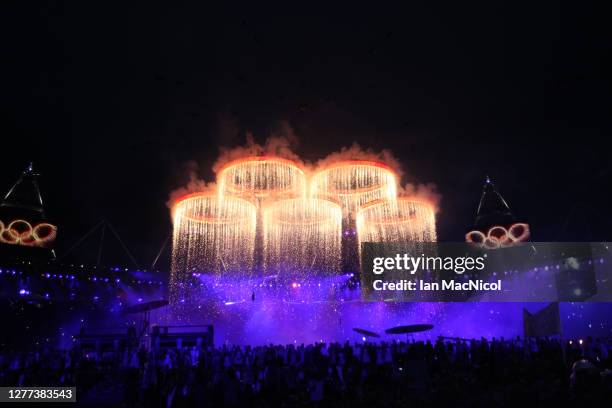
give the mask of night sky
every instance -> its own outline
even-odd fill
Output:
[[[611,37],[606,14],[581,2],[580,6],[539,3],[520,8],[515,2],[467,6],[462,3],[407,9],[341,8],[312,9],[301,3],[297,9],[243,9],[215,10],[203,2],[198,7],[166,9],[147,4],[116,7],[52,2],[42,8],[25,2],[4,2],[0,13],[2,36],[0,109],[2,132],[0,186],[3,195],[31,160],[42,175],[41,186],[49,217],[59,225],[59,254],[102,219],[110,220],[143,267],[150,264],[171,227],[166,202],[171,191],[185,183],[194,161],[202,178],[213,180],[212,166],[221,147],[243,144],[248,130],[261,142],[287,121],[301,141],[294,150],[307,160],[316,160],[354,142],[375,150],[390,149],[404,165],[404,182],[435,183],[442,197],[438,223],[440,240],[461,240],[473,221],[485,175],[490,175],[517,216],[530,222],[534,241],[611,240],[611,132]],[[121,252],[109,244],[105,262],[120,262]]]

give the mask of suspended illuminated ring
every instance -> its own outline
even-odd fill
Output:
[[[40,223],[33,228],[32,234],[33,238],[37,241],[50,241],[55,239],[57,234],[57,229],[54,225],[47,223]],[[45,232],[46,229],[46,234]]]
[[[466,235],[466,242],[472,243],[487,248],[495,248],[512,245],[527,240],[530,234],[529,225],[525,223],[516,223],[511,225],[508,229],[502,226],[494,226],[490,228],[486,234],[478,230],[469,231]]]
[[[273,156],[252,156],[233,160],[225,164],[218,172],[217,181],[220,186],[219,190],[221,194],[228,193],[234,195],[253,195],[259,197],[264,197],[276,192],[277,193],[299,196],[305,195],[306,188],[305,171],[299,164],[291,160]],[[280,165],[287,170],[294,171],[297,176],[293,181],[286,186],[280,187],[276,190],[267,188],[250,188],[246,189],[240,188],[241,184],[236,183],[226,174],[230,174],[234,168],[243,164],[248,164],[256,166],[262,166],[268,163],[272,163]],[[296,185],[292,184],[294,180]]]
[[[311,182],[311,188],[315,194],[345,196],[356,196],[373,192],[387,188],[391,188],[395,189],[397,175],[394,169],[384,163],[368,160],[345,160],[331,165],[321,170],[314,175]],[[369,186],[354,188],[340,188],[330,185],[323,189],[318,185],[323,184],[320,180],[325,180],[330,178],[329,174],[331,171],[351,167],[374,167],[383,171],[382,175],[377,176],[378,181]]]
[[[212,193],[205,193],[197,192],[186,195],[177,201],[173,208],[174,216],[175,221],[179,217],[192,222],[206,224],[218,224],[222,225],[229,224],[237,224],[251,220],[256,210],[254,205],[250,201],[235,197],[228,197],[222,198]],[[217,215],[209,215],[191,214],[195,211],[186,207],[191,202],[199,202],[205,202],[214,203],[216,211],[225,203],[231,203],[243,205],[246,211],[239,211],[238,209],[230,210],[228,216],[223,218]]]
[[[412,212],[410,208],[408,208],[408,214],[402,216],[402,212],[406,210],[405,206],[413,206],[415,210],[418,207],[431,213],[434,218],[435,210],[433,205],[427,202],[407,197],[400,197],[394,200],[382,199],[377,199],[359,207],[358,213],[362,215],[360,217],[364,224],[375,224],[379,225],[390,224],[396,224],[406,222],[411,222],[417,219],[416,211]],[[394,215],[386,219],[378,219],[364,216],[370,208],[380,207],[386,206],[394,210]]]
[[[505,243],[511,240],[509,236],[509,232],[504,227],[498,226],[494,226],[489,230],[488,234],[488,238],[494,238],[497,242],[501,243]]]
[[[484,243],[487,238],[487,237],[483,232],[476,230],[474,230],[467,233],[465,239],[466,237],[466,242],[477,244],[484,244]]]
[[[19,219],[11,222],[7,227],[7,231],[15,238],[19,240],[31,236],[33,230],[32,225],[28,222],[24,220]]]
[[[10,244],[15,244],[19,243],[19,240],[11,234],[2,222],[0,220],[0,242]]]
[[[12,221],[7,225],[0,221],[0,242],[8,244],[19,244],[27,246],[34,246],[43,245],[54,240],[57,234],[57,227],[51,224],[44,222],[33,226],[28,221],[21,219],[17,219]]]
[[[386,230],[390,227],[392,231],[407,239],[419,242],[436,242],[435,209],[431,203],[411,197],[401,197],[393,200],[377,200],[361,206],[356,215],[357,232],[360,240],[368,239],[372,232],[377,236],[382,231]]]
[[[483,246],[487,248],[491,248],[491,249],[500,247],[501,246],[501,242],[495,237],[487,237],[483,243]]]
[[[509,236],[512,240],[516,242],[520,242],[524,241],[529,237],[530,233],[529,229],[529,225],[525,223],[515,223],[509,228],[508,233]],[[522,227],[522,232],[517,236],[516,228],[517,229],[521,229]]]
[[[383,188],[389,184],[395,185],[397,175],[394,169],[384,163],[366,160],[345,160],[331,165],[317,172],[313,178],[312,183],[315,189],[318,189],[319,179],[329,177],[327,174],[331,171],[346,167],[374,167],[385,171],[386,180],[382,179],[385,177],[378,177],[381,179],[378,183],[374,183],[370,186],[358,188],[347,188],[343,189],[330,186],[327,192],[328,194],[341,195],[353,195],[369,193]],[[389,179],[390,177],[393,179],[391,184]]]

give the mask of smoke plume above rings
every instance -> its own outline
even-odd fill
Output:
[[[282,121],[263,143],[258,143],[251,132],[246,132],[246,139],[245,144],[233,147],[223,146],[219,149],[219,156],[211,167],[217,176],[219,171],[226,163],[248,157],[263,156],[277,157],[293,161],[302,168],[308,177],[320,170],[340,162],[352,160],[359,160],[383,163],[392,169],[397,175],[397,189],[399,197],[411,197],[433,204],[438,210],[441,196],[434,183],[420,183],[410,180],[410,176],[399,159],[395,157],[392,151],[388,149],[377,151],[363,147],[356,143],[343,147],[337,151],[330,153],[318,161],[310,162],[303,160],[296,152],[299,146],[300,139],[288,122]],[[170,208],[182,197],[188,194],[196,192],[214,192],[217,186],[216,182],[201,179],[198,173],[199,165],[193,161],[186,166],[189,174],[189,182],[171,192],[167,203]],[[409,179],[407,183],[402,183],[403,178]]]

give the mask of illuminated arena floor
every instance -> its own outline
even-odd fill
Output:
[[[521,303],[515,302],[493,303],[481,302],[459,303],[425,302],[418,303],[386,302],[367,302],[362,300],[359,288],[353,282],[350,274],[340,276],[299,281],[278,282],[274,277],[262,280],[223,282],[207,276],[196,276],[196,282],[190,289],[190,296],[180,300],[170,313],[160,311],[155,316],[161,324],[213,324],[215,332],[215,344],[238,344],[301,343],[363,340],[362,336],[354,332],[352,328],[362,328],[379,333],[382,340],[406,340],[406,335],[385,335],[385,329],[400,325],[428,323],[435,325],[433,330],[415,335],[411,338],[420,339],[435,338],[439,336],[470,338],[514,337],[523,335],[523,307],[532,312],[541,309],[547,303]],[[563,331],[566,336],[585,336],[602,337],[612,335],[612,326],[608,318],[612,312],[612,303],[562,303],[560,307]]]

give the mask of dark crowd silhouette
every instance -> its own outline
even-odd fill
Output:
[[[146,351],[143,347],[106,350],[82,350],[78,347],[68,350],[43,349],[30,352],[0,351],[0,386],[76,386],[78,405],[140,407],[229,407],[316,406],[387,407],[436,405],[460,407],[467,406],[567,405],[568,403],[586,405],[612,400],[612,341],[605,339],[564,340],[556,339],[439,339],[435,341],[379,342],[290,345],[198,347],[179,347]]]

